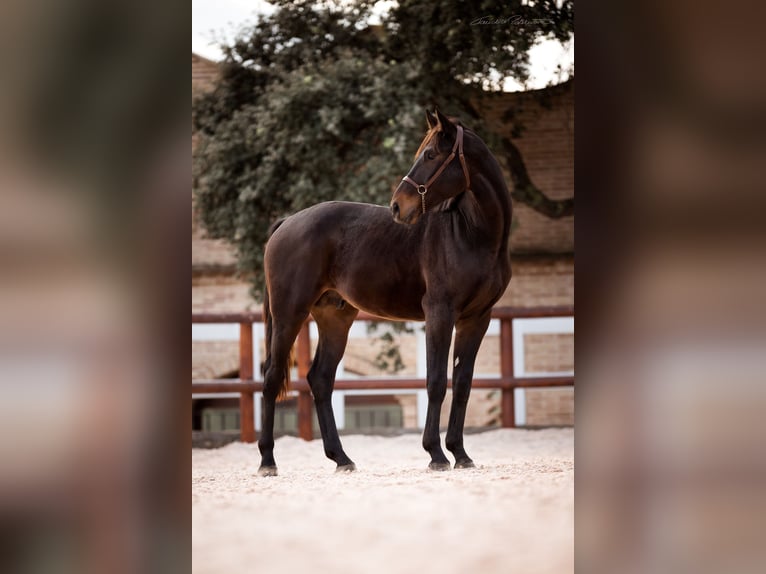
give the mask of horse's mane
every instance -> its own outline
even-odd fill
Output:
[[[467,225],[467,229],[470,231],[476,228],[480,225],[481,214],[476,197],[473,193],[461,193],[444,201],[433,211],[458,211]],[[414,158],[417,159],[423,151],[442,131],[442,124],[437,125],[429,129],[419,146]],[[450,122],[457,126],[462,126],[466,133],[473,133],[470,129],[465,126],[457,117],[449,117]],[[495,160],[499,177],[502,179],[502,173],[499,166]],[[491,170],[479,176],[486,178],[490,174]],[[494,161],[494,155],[493,157],[487,148],[489,155]],[[477,137],[477,141],[481,142],[481,139]]]

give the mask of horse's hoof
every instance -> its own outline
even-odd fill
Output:
[[[449,462],[431,462],[428,467],[429,470],[434,471],[446,471],[451,469],[451,466]]]
[[[338,473],[348,472],[352,472],[356,471],[356,467],[354,463],[351,463],[343,465],[338,465],[335,472]]]
[[[454,466],[455,469],[462,469],[475,468],[475,465],[473,461],[469,459],[470,460],[462,461],[457,461]]]
[[[258,475],[262,477],[269,477],[278,475],[277,466],[261,466],[258,470]]]

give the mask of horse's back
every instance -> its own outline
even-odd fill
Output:
[[[389,210],[383,207],[369,204],[335,201],[318,204],[300,211],[282,220],[273,226],[270,237],[266,245],[264,260],[267,276],[274,275],[275,270],[279,265],[280,274],[284,275],[286,265],[294,269],[294,273],[315,274],[322,272],[328,273],[339,253],[348,249],[348,245],[360,241],[367,234],[392,225]]]
[[[270,231],[270,237],[266,246],[266,259],[278,252],[281,255],[299,255],[303,246],[309,247],[314,254],[323,247],[330,248],[337,245],[348,235],[379,227],[390,226],[391,217],[388,209],[383,207],[370,204],[336,201],[317,204],[291,215],[275,224]]]
[[[327,202],[310,207],[286,218],[277,228],[267,244],[265,258],[266,273],[270,288],[290,290],[295,297],[304,292],[317,296],[329,289],[338,291],[343,298],[359,308],[378,315],[400,318],[420,319],[421,315],[420,299],[424,289],[417,256],[417,230],[394,222],[389,209],[371,204],[344,202]]]

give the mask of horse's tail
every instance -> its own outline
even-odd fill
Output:
[[[263,297],[263,316],[265,336],[264,340],[265,348],[265,359],[260,367],[264,378],[270,367],[272,362],[271,349],[271,344],[273,333],[273,324],[270,307],[268,282],[266,282]],[[282,369],[282,377],[277,395],[277,400],[281,400],[285,398],[288,392],[290,384],[290,372],[294,357],[294,344],[291,348],[287,362]],[[269,228],[268,236],[270,237],[278,227],[282,224],[284,220],[279,220]]]

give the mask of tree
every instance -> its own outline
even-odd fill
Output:
[[[212,237],[226,238],[236,246],[240,270],[252,279],[255,296],[260,295],[262,258],[267,229],[278,218],[321,201],[336,199],[384,203],[412,160],[411,155],[424,130],[423,109],[436,106],[462,118],[494,148],[502,151],[514,179],[513,197],[554,218],[572,213],[573,199],[557,202],[546,198],[528,177],[521,154],[510,139],[500,137],[484,124],[475,103],[497,92],[507,76],[524,81],[528,73],[528,51],[538,38],[552,36],[562,41],[572,37],[573,2],[540,1],[529,7],[518,1],[506,3],[484,2],[469,3],[400,1],[378,26],[369,24],[373,2],[278,2],[277,10],[240,34],[231,45],[223,46],[225,54],[221,80],[216,90],[194,102],[192,122],[201,135],[194,162],[195,199],[200,219]]]

